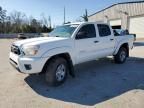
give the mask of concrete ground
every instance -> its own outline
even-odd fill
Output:
[[[76,78],[69,77],[67,81],[62,86],[56,87],[50,87],[45,83],[43,74],[42,76],[35,75],[29,76],[29,75],[18,73],[9,63],[8,57],[11,43],[15,40],[5,39],[0,39],[0,108],[80,108],[90,107],[101,108],[144,108],[144,42],[135,42],[135,47],[130,53],[130,57],[125,64],[115,64],[111,58],[102,59],[98,61],[94,61],[82,64],[76,67]]]

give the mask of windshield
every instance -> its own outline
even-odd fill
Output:
[[[67,37],[67,38],[71,37],[71,36],[76,28],[79,26],[77,25],[65,25],[63,26],[56,27],[51,33],[49,33],[50,38],[51,37]]]

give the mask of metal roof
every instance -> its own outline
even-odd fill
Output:
[[[144,3],[144,0],[140,0],[142,1],[136,1],[128,2],[116,3],[108,7],[96,12],[97,13],[92,14],[87,17],[89,17],[101,12],[112,7],[116,5],[123,4],[136,3]]]

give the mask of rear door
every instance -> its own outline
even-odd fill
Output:
[[[97,27],[99,35],[99,40],[98,38],[99,42],[99,43],[101,46],[99,50],[99,52],[102,58],[103,57],[108,56],[113,54],[114,50],[115,43],[114,36],[112,32],[114,32],[110,29],[109,25],[105,24],[97,24]]]

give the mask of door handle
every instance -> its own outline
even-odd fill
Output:
[[[94,41],[94,43],[98,43],[100,41]]]
[[[112,41],[115,39],[110,39]]]

